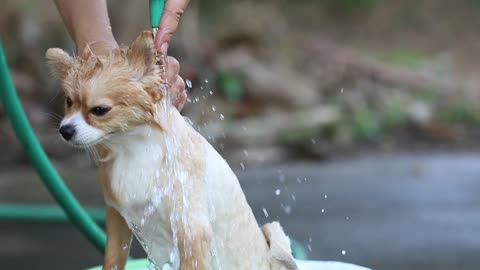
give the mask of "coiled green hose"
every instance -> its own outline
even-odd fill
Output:
[[[37,139],[29,123],[18,97],[10,77],[6,60],[1,41],[0,42],[0,98],[5,111],[13,129],[25,152],[28,156],[38,174],[46,186],[50,193],[63,209],[71,222],[84,234],[86,238],[92,242],[97,249],[103,252],[106,244],[106,238],[103,231],[83,209],[67,187],[50,162]]]
[[[101,223],[105,222],[104,209],[89,209],[88,213],[81,206],[72,194],[56,171],[43,150],[34,133],[28,121],[10,77],[6,59],[1,40],[0,42],[0,100],[9,119],[16,135],[38,174],[50,193],[59,204],[63,210],[63,212],[57,207],[6,204],[0,205],[0,216],[4,219],[30,219],[48,221],[65,221],[67,217],[99,251],[103,253],[106,245],[106,237],[103,231],[94,221]],[[150,0],[150,22],[152,28],[158,28],[165,4],[165,0]],[[292,240],[292,249],[294,257],[298,259],[306,259],[306,254],[301,245]]]
[[[32,164],[51,194],[61,207],[70,221],[93,243],[95,247],[103,253],[106,245],[106,237],[103,231],[80,205],[67,187],[50,162],[37,139],[28,121],[10,77],[6,59],[1,41],[0,42],[0,98],[13,129],[25,152],[31,160]],[[29,219],[44,220],[65,221],[65,216],[58,208],[45,206],[7,205],[0,205],[0,214],[5,219]],[[149,0],[150,22],[152,28],[156,27],[158,28],[165,4],[165,0]],[[88,211],[100,222],[104,221],[104,216],[99,209]]]

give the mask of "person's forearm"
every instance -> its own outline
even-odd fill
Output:
[[[106,0],[55,0],[56,5],[67,27],[69,32],[77,47],[77,52],[81,53],[87,45],[90,46],[93,51],[97,51],[100,53],[107,48],[114,48],[118,46],[113,36],[107,10]]]

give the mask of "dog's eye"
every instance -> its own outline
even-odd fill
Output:
[[[110,111],[111,108],[110,107],[102,106],[97,106],[95,107],[94,107],[90,110],[90,114],[91,113],[97,116],[101,116],[105,115],[108,111]]]
[[[73,104],[73,102],[71,98],[67,97],[66,97],[65,101],[68,108],[69,107],[70,108]]]

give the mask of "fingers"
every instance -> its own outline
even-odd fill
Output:
[[[156,37],[155,44],[156,48],[164,55],[167,53],[168,45],[172,37],[178,26],[181,17],[183,13],[189,2],[189,0],[167,0],[159,27],[159,31]]]
[[[180,112],[186,102],[187,96],[185,89],[185,83],[179,74],[180,68],[180,64],[175,58],[168,56],[166,60],[167,68],[167,82],[169,86],[169,96],[171,97],[171,101]]]
[[[175,81],[177,76],[179,73],[180,69],[180,65],[179,63],[175,58],[168,56],[166,61],[167,69],[166,68],[167,74],[167,82],[170,83]]]
[[[172,103],[173,103],[178,110],[181,111],[187,99],[187,94],[185,88],[185,83],[183,79],[178,75],[176,75],[175,81],[173,81],[170,85],[169,93],[171,98]]]

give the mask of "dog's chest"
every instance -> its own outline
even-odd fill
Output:
[[[141,207],[139,206],[150,204],[152,200],[159,200],[163,193],[166,192],[164,184],[168,178],[163,166],[164,150],[161,143],[156,138],[155,133],[142,139],[126,139],[117,143],[119,144],[112,166],[110,187],[115,199],[112,203],[114,207],[120,210],[126,208]]]
[[[171,211],[174,198],[174,183],[178,177],[178,173],[173,176],[168,156],[165,152],[165,145],[156,133],[141,140],[124,140],[120,142],[121,148],[115,149],[115,154],[111,169],[110,187],[114,200],[107,202],[119,211],[126,221],[131,229],[146,251],[155,253],[154,260],[161,264],[168,262],[174,249],[171,222]]]

